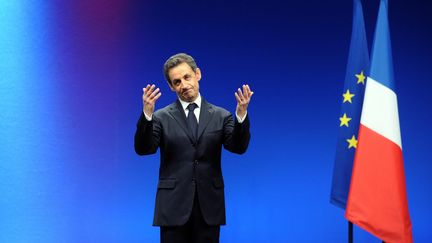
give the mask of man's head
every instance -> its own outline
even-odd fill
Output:
[[[192,102],[198,97],[199,89],[199,82],[201,78],[201,73],[194,60],[192,57],[184,53],[180,53],[171,57],[165,62],[164,67],[164,75],[167,80],[171,90],[175,92],[181,100],[188,102]]]

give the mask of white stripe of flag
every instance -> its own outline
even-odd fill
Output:
[[[394,91],[371,78],[369,76],[367,80],[361,119],[360,123],[392,141],[402,149],[397,101],[397,96]]]

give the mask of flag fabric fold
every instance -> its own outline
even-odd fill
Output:
[[[365,84],[369,66],[369,61],[368,48],[364,23],[362,6],[360,0],[353,0],[353,16],[351,40],[344,83],[344,89],[340,97],[341,101],[341,109],[338,121],[339,127],[339,131],[336,150],[330,199],[331,203],[345,210],[351,178],[351,174],[358,134]]]
[[[387,9],[387,0],[381,0],[380,4],[371,57],[370,75],[367,79],[359,130],[357,147],[355,155],[345,216],[350,221],[384,241],[389,243],[406,242],[412,242],[412,228],[408,210],[403,163],[402,148],[397,101],[397,95],[395,90]]]

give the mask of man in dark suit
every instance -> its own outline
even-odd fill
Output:
[[[164,108],[154,112],[155,103],[161,95],[160,90],[153,85],[147,85],[143,90],[143,111],[137,125],[135,136],[135,150],[138,155],[154,154],[160,148],[160,166],[154,218],[154,226],[160,226],[161,232],[161,242],[183,242],[187,243],[196,242],[202,243],[213,242],[219,242],[220,226],[225,224],[224,183],[221,168],[221,152],[222,146],[231,152],[241,154],[245,152],[248,146],[250,138],[247,108],[253,94],[248,85],[244,85],[235,92],[235,97],[237,101],[236,114],[234,118],[227,110],[208,103],[199,93],[199,82],[201,78],[201,72],[192,57],[182,52],[169,58],[164,65],[164,74],[170,88],[178,95],[178,100]]]

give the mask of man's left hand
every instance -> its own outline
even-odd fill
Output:
[[[235,91],[235,95],[237,102],[236,113],[240,118],[244,118],[244,117],[246,114],[247,108],[250,102],[252,96],[254,92],[253,93],[248,85],[243,85],[242,87],[243,91],[239,88],[236,93]]]

